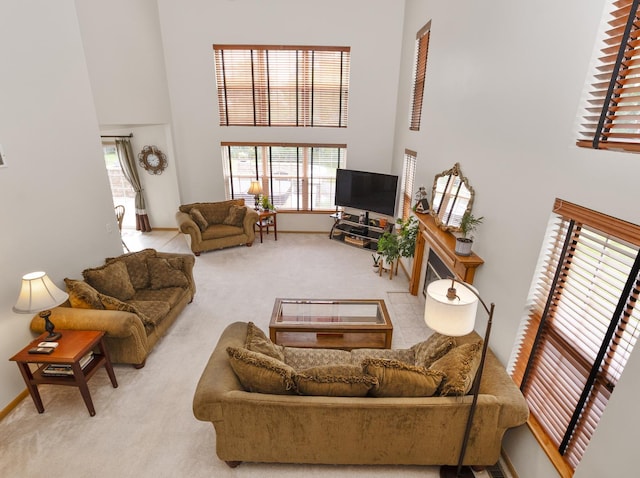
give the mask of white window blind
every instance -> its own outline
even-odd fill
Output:
[[[519,383],[529,405],[534,421],[546,438],[541,441],[553,444],[553,449],[546,450],[554,462],[563,464],[573,471],[580,461],[625,366],[639,335],[640,314],[636,306],[640,285],[639,269],[640,227],[557,199],[546,235],[546,240],[531,291],[513,366],[511,370],[514,380]]]
[[[411,209],[412,197],[414,189],[415,169],[416,169],[417,153],[411,150],[405,149],[402,182],[402,219],[406,220],[410,217]]]
[[[611,149],[635,152],[640,152],[640,20],[638,16],[639,0],[618,0],[613,2],[614,9],[611,13],[602,49],[589,91],[588,103],[585,109],[581,124],[577,146],[598,149]]]
[[[430,36],[431,20],[417,33],[415,50],[416,52],[416,58],[414,63],[415,73],[411,101],[410,116],[409,120],[410,124],[410,130],[418,131],[420,128],[421,117],[426,76],[426,70]]]
[[[220,126],[285,126],[308,127],[347,127],[350,66],[350,47],[283,46],[237,45],[213,45],[215,60],[220,122]]]

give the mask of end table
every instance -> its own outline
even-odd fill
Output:
[[[266,229],[267,234],[269,234],[269,228],[273,226],[274,234],[274,238],[277,242],[277,211],[272,211],[258,210],[259,219],[256,225],[259,229],[260,235],[260,242],[263,243],[263,229]]]
[[[104,366],[114,388],[118,387],[115,375],[103,338],[104,331],[60,330],[62,337],[58,342],[59,344],[51,354],[32,354],[28,352],[40,342],[46,340],[47,333],[43,334],[28,345],[9,360],[16,362],[36,407],[39,413],[44,413],[44,407],[37,386],[43,384],[75,386],[79,388],[83,399],[91,416],[95,416],[95,411],[87,384],[87,382],[101,366]],[[72,371],[72,375],[48,375],[43,372],[51,364],[60,364],[69,365]],[[92,360],[82,367],[79,361],[91,351],[95,351]],[[37,364],[37,368],[33,372],[29,364]]]

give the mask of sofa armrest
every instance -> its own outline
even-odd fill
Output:
[[[252,243],[255,239],[255,224],[258,222],[259,216],[255,209],[245,206],[247,210],[243,223],[243,228],[245,233],[249,239],[247,242]]]
[[[93,330],[104,331],[107,337],[125,338],[134,335],[146,338],[144,326],[140,318],[135,314],[130,312],[111,310],[106,310],[88,309],[65,307],[56,307],[51,310],[50,320],[55,324],[56,329],[67,330]],[[31,325],[31,330],[38,333],[44,332],[44,320],[37,314],[32,318]]]
[[[189,214],[179,211],[175,215],[179,230],[183,233],[191,236],[191,241],[194,243],[198,243],[202,242],[202,235],[200,229],[190,216]]]

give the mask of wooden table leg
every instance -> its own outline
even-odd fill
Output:
[[[100,353],[104,356],[105,360],[105,364],[104,365],[112,384],[113,388],[117,388],[118,385],[108,351],[104,343],[104,339],[102,338],[99,343],[98,346]]]
[[[24,362],[16,362],[25,382],[25,383],[35,405],[38,412],[43,414],[44,408],[41,397],[38,390],[37,385],[32,382],[33,378],[33,375],[29,367],[29,364]]]
[[[78,361],[77,363],[72,364],[72,368],[76,384],[78,387],[89,412],[90,416],[95,416],[95,410],[90,394],[86,378]]]

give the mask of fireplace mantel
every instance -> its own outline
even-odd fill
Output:
[[[472,284],[476,268],[485,263],[479,256],[473,253],[469,256],[460,256],[455,254],[455,236],[449,232],[443,231],[436,225],[433,217],[429,214],[416,214],[419,224],[419,232],[417,236],[412,272],[410,280],[409,289],[412,295],[418,295],[419,285],[425,252],[425,246],[427,246],[435,252],[448,268],[456,274],[456,278],[467,283]]]

